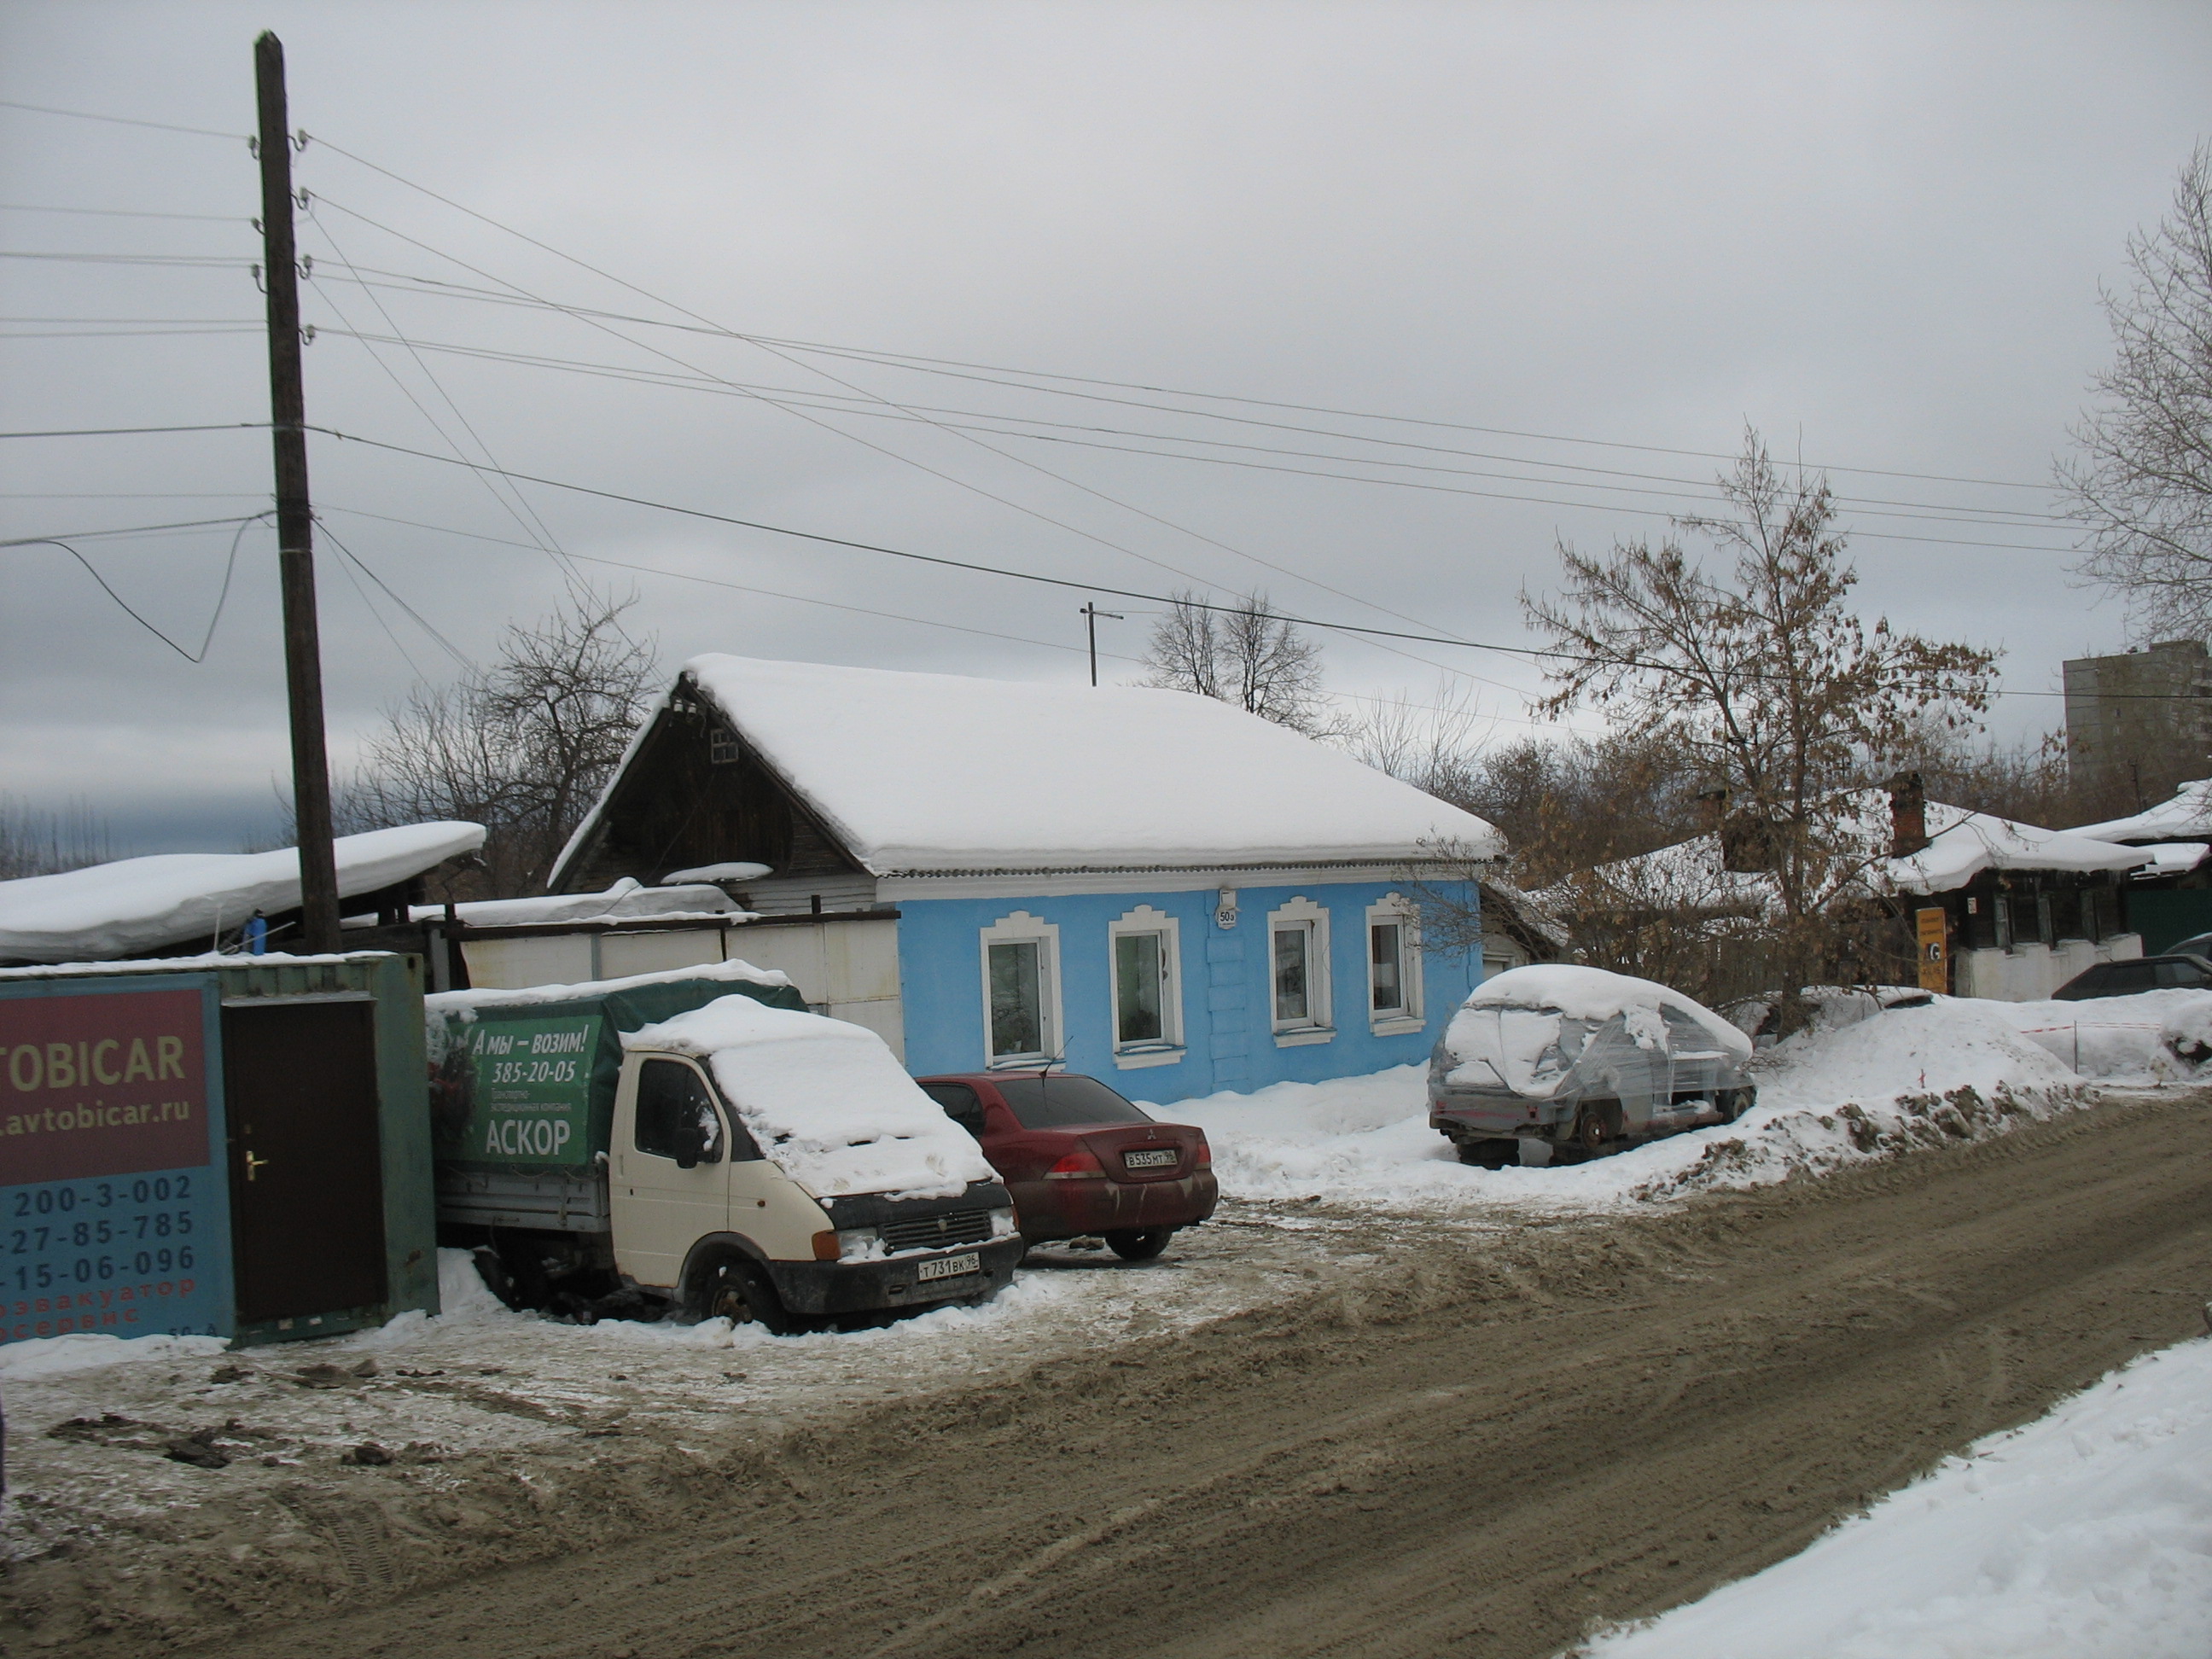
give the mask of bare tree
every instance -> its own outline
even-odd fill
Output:
[[[1216,608],[1201,603],[1194,593],[1186,590],[1174,596],[1169,610],[1156,624],[1144,659],[1148,686],[1194,692],[1222,701],[1311,736],[1334,730],[1322,681],[1321,647],[1274,612],[1266,594],[1255,592],[1231,607]]]
[[[2212,627],[2212,143],[2200,144],[2179,177],[2170,212],[2154,231],[2130,235],[2126,254],[2135,281],[2124,293],[2105,292],[2101,301],[2115,338],[2115,359],[2092,383],[2106,402],[2087,412],[2073,433],[2081,453],[2057,467],[2073,514],[2089,530],[2088,553],[2079,571],[2124,594],[2140,636],[2203,638]]]
[[[1707,539],[1733,566],[1717,575],[1692,562],[1677,541],[1620,543],[1604,558],[1561,545],[1565,592],[1555,599],[1522,596],[1528,618],[1553,641],[1559,665],[1547,671],[1556,689],[1538,708],[1549,715],[1593,705],[1613,716],[1619,742],[1682,755],[1718,798],[1728,872],[1759,872],[1772,894],[1779,960],[1804,957],[1790,972],[1814,970],[1826,904],[1874,853],[1848,792],[1932,723],[1969,726],[1988,705],[1995,653],[1895,631],[1885,618],[1866,626],[1848,605],[1855,581],[1824,479],[1784,480],[1755,434],[1747,432],[1742,457],[1719,484],[1732,515],[1676,520],[1676,530]]]
[[[113,860],[116,857],[108,825],[84,800],[74,800],[63,811],[39,810],[0,795],[0,881],[62,872]]]
[[[446,688],[417,690],[387,714],[386,729],[368,744],[365,761],[342,795],[341,815],[349,830],[446,817],[480,823],[489,830],[477,888],[490,896],[516,896],[541,889],[552,862],[614,770],[644,711],[655,673],[653,643],[630,638],[620,620],[636,596],[613,598],[580,590],[565,609],[528,626],[515,624],[506,630],[496,662]]]

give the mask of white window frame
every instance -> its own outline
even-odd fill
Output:
[[[1032,1066],[1059,1058],[1064,1049],[1058,927],[1019,909],[979,930],[979,970],[981,978],[982,1041],[987,1070]],[[990,951],[994,945],[1038,943],[1040,1021],[1042,1050],[1009,1054],[998,1054],[993,1048]]]
[[[1363,941],[1367,984],[1366,1003],[1371,1035],[1381,1036],[1407,1035],[1425,1030],[1422,965],[1422,942],[1416,905],[1400,894],[1393,891],[1366,908]],[[1400,930],[1400,971],[1401,1006],[1396,1012],[1374,1009],[1373,928],[1379,925],[1395,925]]]
[[[1335,1035],[1330,971],[1330,916],[1328,909],[1299,895],[1268,913],[1266,958],[1266,994],[1276,1047],[1304,1046],[1330,1042]],[[1275,1020],[1275,939],[1278,933],[1297,928],[1307,933],[1307,1018],[1291,1021]]]
[[[1109,924],[1107,944],[1108,1031],[1116,1068],[1127,1069],[1177,1064],[1185,1055],[1179,919],[1147,904],[1136,907]],[[1161,939],[1162,981],[1162,1037],[1125,1045],[1121,1042],[1119,1030],[1119,939],[1129,936],[1158,936]]]

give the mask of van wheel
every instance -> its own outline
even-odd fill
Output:
[[[1158,1257],[1165,1249],[1176,1229],[1166,1227],[1142,1230],[1115,1231],[1103,1234],[1106,1243],[1115,1254],[1127,1261],[1148,1261]]]
[[[791,1313],[783,1304],[764,1272],[751,1261],[740,1257],[722,1259],[706,1268],[704,1294],[697,1299],[704,1317],[726,1317],[734,1323],[754,1322],[775,1335],[794,1334],[809,1328],[809,1322]]]

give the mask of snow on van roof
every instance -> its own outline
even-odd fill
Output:
[[[1740,1057],[1748,1058],[1753,1048],[1748,1037],[1722,1017],[1684,994],[1658,982],[1592,968],[1565,964],[1532,964],[1487,977],[1465,1000],[1462,1008],[1510,1006],[1557,1012],[1568,1017],[1601,1022],[1626,1012],[1671,1008],[1696,1020]]]
[[[684,674],[872,873],[1240,866],[1325,862],[1393,864],[1431,858],[1439,841],[1480,859],[1497,855],[1504,844],[1492,826],[1318,742],[1210,697],[1156,689],[1037,684],[708,654],[685,663]],[[597,809],[562,856],[563,867],[596,823]]]
[[[816,1014],[769,1007],[746,996],[730,996],[623,1036],[624,1048],[665,1050],[702,1057],[755,1141],[789,1175],[820,1197],[874,1192],[909,1198],[957,1197],[970,1182],[997,1179],[976,1142],[917,1086],[880,1036],[865,1028]]]
[[[256,909],[270,914],[298,907],[301,898],[296,848],[256,854],[179,854],[133,858],[61,873],[0,882],[0,956],[46,963],[126,957],[245,924]],[[337,837],[334,842],[340,897],[373,893],[481,847],[486,833],[481,825],[459,822],[432,822]]]
[[[750,918],[721,889],[704,882],[678,884],[666,881],[651,889],[625,876],[601,892],[462,902],[452,907],[456,919],[474,927],[610,921]],[[447,914],[445,905],[418,905],[410,908],[410,921],[437,921]],[[348,917],[347,926],[366,925],[374,918]]]

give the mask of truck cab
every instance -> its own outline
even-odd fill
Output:
[[[607,1153],[614,1267],[625,1279],[702,1316],[722,1315],[788,1330],[825,1317],[987,1297],[1009,1281],[1023,1250],[1009,1194],[994,1181],[970,1181],[955,1195],[916,1198],[880,1192],[819,1195],[763,1149],[701,1055],[632,1047],[624,1054]]]

